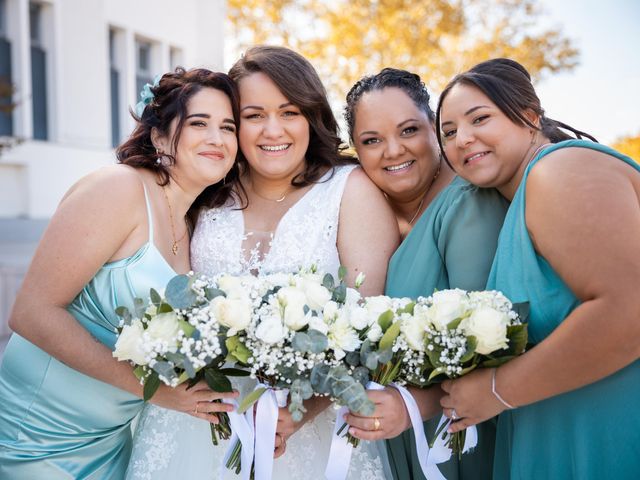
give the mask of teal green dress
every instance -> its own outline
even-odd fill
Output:
[[[494,256],[499,232],[509,203],[495,190],[474,187],[460,177],[456,177],[431,203],[391,259],[387,279],[386,295],[398,297],[430,296],[436,289],[460,288],[468,290],[482,290],[485,286]],[[478,425],[479,442],[474,451],[464,455],[460,461],[455,457],[438,467],[447,479],[489,479],[492,471],[495,433],[495,421],[489,421]],[[413,430],[411,429],[386,443],[393,477],[398,480],[424,479],[417,456]],[[428,441],[433,438],[440,416],[424,423]]]
[[[129,458],[132,443],[130,423],[143,406],[142,400],[129,393],[85,375],[65,365],[19,335],[14,334],[7,345],[0,368],[0,478],[44,480],[67,479],[123,479]],[[120,320],[113,312],[118,305],[133,305],[133,298],[148,298],[150,288],[164,286],[175,273],[153,244],[153,227],[150,206],[147,198],[147,209],[149,221],[149,241],[129,258],[105,264],[66,309],[99,341],[113,350],[117,335],[116,328]]]
[[[494,473],[495,480],[556,479],[596,480],[611,479],[620,480],[640,478],[640,360],[599,381],[576,390],[503,413],[499,416]],[[513,199],[500,236],[496,256],[487,287],[503,291],[513,302],[529,301],[529,336],[533,343],[541,342],[581,303],[543,257],[537,254],[529,236],[525,219],[525,201],[526,181],[530,170],[540,158],[560,148],[573,147],[589,148],[611,155],[611,162],[619,159],[640,170],[640,166],[630,159],[605,146],[585,141],[571,140],[556,144],[544,150],[531,162]]]

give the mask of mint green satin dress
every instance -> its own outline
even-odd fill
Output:
[[[640,360],[599,381],[581,388],[503,413],[499,415],[494,476],[496,480],[525,480],[552,479],[599,480],[608,479],[623,480],[640,479]],[[528,233],[525,217],[526,180],[531,169],[542,157],[560,148],[575,147],[589,148],[611,155],[611,162],[624,161],[640,171],[640,166],[629,158],[603,145],[581,140],[568,140],[544,149],[529,165],[509,209],[499,241],[496,256],[487,287],[503,291],[513,302],[529,302],[529,338],[532,343],[542,342],[581,303],[544,258],[536,253]],[[630,342],[638,342],[638,338],[629,338]]]
[[[499,232],[509,203],[494,189],[480,189],[471,185],[460,177],[456,177],[432,202],[399,247],[391,259],[387,279],[386,295],[401,297],[429,296],[436,289],[460,288],[468,290],[481,290],[485,287],[495,252]],[[478,426],[479,443],[473,452],[465,454],[460,461],[456,457],[438,466],[447,480],[464,479],[490,479],[493,464],[495,421],[488,421]],[[387,442],[390,463],[395,480],[424,479],[417,456],[413,430],[411,429]],[[440,416],[424,423],[428,440],[433,438]]]
[[[131,432],[130,423],[143,406],[142,400],[129,393],[85,375],[65,365],[17,334],[13,334],[6,348],[0,368],[0,479],[54,480],[59,479],[119,479],[124,477],[131,450]],[[120,319],[114,313],[116,306],[132,306],[134,297],[148,298],[150,287],[162,288],[175,273],[153,244],[153,226],[150,206],[145,190],[149,227],[149,241],[130,257],[104,265],[66,309],[99,341],[113,350],[117,335],[116,328]]]

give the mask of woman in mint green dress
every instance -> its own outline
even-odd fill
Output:
[[[142,408],[141,387],[128,364],[112,357],[118,321],[114,311],[118,305],[132,306],[134,297],[147,298],[150,287],[162,288],[173,275],[190,271],[187,209],[222,204],[229,190],[220,183],[233,165],[237,149],[236,132],[238,97],[236,87],[226,75],[202,69],[189,71],[179,69],[162,77],[148,92],[140,106],[138,124],[130,139],[117,150],[121,165],[109,166],[85,177],[73,186],[62,200],[39,245],[11,315],[10,325],[15,332],[6,348],[0,370],[0,479],[123,479],[131,448],[131,421]],[[211,412],[228,410],[229,406],[209,401],[224,397],[203,387],[191,389],[162,387],[152,400],[159,405],[187,412],[199,411],[198,417],[214,421]]]
[[[640,474],[640,297],[637,293],[640,277],[640,165],[610,148],[588,141],[571,138],[557,127],[572,130],[579,137],[586,135],[545,117],[527,71],[511,59],[494,59],[478,65],[453,79],[441,96],[437,114],[442,149],[458,174],[477,186],[496,187],[511,203],[501,234],[487,287],[503,291],[513,302],[529,302],[529,337],[534,345],[528,352],[497,369],[483,369],[442,385],[449,394],[440,399],[447,415],[461,417],[452,428],[454,432],[499,414],[494,479],[637,479]]]
[[[431,296],[435,289],[460,288],[471,290],[482,290],[486,283],[500,230],[508,204],[494,189],[480,189],[459,178],[442,158],[438,149],[434,125],[434,114],[429,105],[429,94],[418,76],[403,70],[386,68],[376,75],[365,77],[355,84],[347,96],[346,118],[352,141],[363,169],[384,193],[395,213],[403,241],[391,259],[387,279],[386,294],[397,297]],[[348,422],[357,429],[356,435],[369,440],[386,439],[391,469],[396,479],[424,479],[417,456],[413,431],[410,427],[407,411],[396,390],[390,388],[369,394],[379,405],[373,415],[379,419],[379,430],[372,431],[372,418],[349,415]],[[479,443],[474,451],[438,466],[447,479],[490,478],[494,448],[495,422],[479,424]],[[417,401],[424,419],[427,438],[433,439],[441,411],[437,402],[442,392],[438,386],[427,389],[410,388]]]

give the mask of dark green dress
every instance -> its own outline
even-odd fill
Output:
[[[498,236],[509,203],[494,189],[479,189],[457,176],[431,203],[391,259],[387,278],[386,295],[398,297],[428,296],[436,289],[461,288],[467,290],[484,290],[496,249]],[[447,479],[491,479],[495,438],[495,421],[489,421],[478,425],[478,445],[473,452],[465,454],[460,461],[455,457],[438,467]],[[424,479],[417,456],[413,431],[412,429],[387,442],[389,460],[394,477],[399,480]],[[429,441],[433,438],[440,416],[425,422],[425,430]]]

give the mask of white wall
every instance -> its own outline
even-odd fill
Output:
[[[49,141],[32,141],[30,48],[29,43],[29,0],[6,0],[10,40],[12,44],[13,81],[16,85],[18,105],[14,112],[14,135],[26,139],[23,143],[2,153],[0,157],[0,217],[46,218],[51,216],[65,191],[82,176],[98,167],[115,161],[111,143],[111,105],[109,71],[109,28],[117,30],[115,51],[120,72],[120,120],[121,138],[126,138],[134,124],[127,110],[137,102],[139,93],[135,85],[135,38],[142,38],[153,43],[152,66],[153,74],[170,70],[169,49],[179,49],[183,67],[205,67],[218,70],[223,69],[223,38],[225,11],[224,0],[55,0],[42,0],[44,40],[48,58],[47,86]]]

